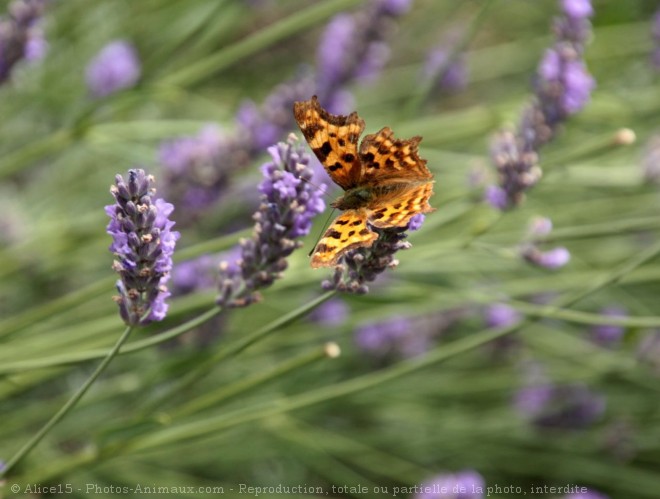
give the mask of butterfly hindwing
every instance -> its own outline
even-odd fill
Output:
[[[347,116],[330,114],[321,107],[315,95],[311,100],[307,101],[294,103],[294,116],[306,140],[332,180],[346,190],[359,185],[362,166],[358,154],[358,140],[364,129],[365,125],[364,121],[354,112]]]
[[[379,197],[375,197],[373,202],[368,207],[368,219],[370,224],[378,228],[405,227],[413,216],[417,214],[429,213],[434,210],[428,202],[433,193],[433,181],[404,184],[397,184],[396,188]]]
[[[311,261],[311,266],[314,268],[332,266],[336,264],[340,256],[349,250],[360,247],[369,246],[378,238],[378,234],[371,230],[367,225],[367,209],[360,209],[358,210],[347,210],[337,217],[326,231],[314,250]]]

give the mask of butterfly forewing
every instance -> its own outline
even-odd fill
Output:
[[[319,104],[317,98],[313,97],[310,101],[294,103],[294,116],[306,140],[332,180],[346,190],[359,185],[362,166],[358,154],[358,140],[364,129],[365,123],[355,112],[347,116],[328,114]]]

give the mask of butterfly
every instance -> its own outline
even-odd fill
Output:
[[[343,211],[331,224],[314,249],[311,260],[312,268],[335,266],[342,255],[348,251],[362,247],[370,247],[379,236],[373,229],[404,228],[414,215],[435,211],[427,202],[433,193],[433,176],[422,159],[418,155],[419,135],[407,140],[396,139],[388,126],[375,133],[364,136],[358,148],[358,142],[366,124],[355,111],[347,116],[329,114],[314,95],[310,100],[294,103],[294,116],[307,142],[332,180],[346,192],[330,205]]]

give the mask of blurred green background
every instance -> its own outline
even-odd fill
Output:
[[[303,248],[293,254],[283,278],[263,293],[262,303],[225,312],[199,328],[172,329],[214,308],[214,287],[173,296],[167,320],[132,333],[133,351],[120,355],[76,408],[7,476],[4,495],[23,498],[26,484],[74,484],[67,497],[88,497],[86,486],[222,486],[225,496],[238,497],[239,485],[320,487],[330,497],[385,497],[375,487],[411,487],[440,474],[475,469],[487,485],[521,489],[494,491],[489,497],[523,497],[533,485],[582,485],[616,498],[657,498],[660,494],[660,324],[659,194],[649,172],[660,160],[652,142],[660,110],[658,75],[650,60],[655,48],[652,17],[658,3],[648,0],[594,0],[593,38],[586,51],[586,63],[597,84],[590,102],[540,154],[544,176],[520,208],[501,213],[482,201],[483,188],[496,180],[488,155],[491,136],[503,126],[514,124],[531,98],[537,63],[553,41],[552,20],[561,9],[555,0],[414,0],[407,12],[392,17],[383,36],[391,56],[375,78],[349,80],[345,86],[370,133],[389,125],[398,137],[424,136],[420,151],[436,178],[434,208],[421,230],[410,234],[412,249],[397,254],[400,264],[376,282],[367,296],[333,296],[331,319],[316,308],[326,297],[319,284],[330,272],[310,270],[307,255],[326,217],[320,215]],[[66,0],[47,3],[41,27],[49,48],[40,61],[18,63],[0,91],[0,461],[8,461],[84,381],[124,329],[116,309],[104,205],[113,203],[108,189],[116,176],[139,164],[160,179],[164,176],[158,150],[163,141],[194,135],[211,122],[234,141],[242,137],[235,116],[247,98],[268,116],[273,89],[314,72],[323,32],[335,14],[365,11],[371,2],[355,0],[297,1],[177,0]],[[173,217],[181,234],[174,264],[228,250],[250,233],[265,149],[256,147],[230,170],[217,202],[193,217],[177,204]],[[120,38],[133,44],[142,64],[139,83],[104,98],[93,98],[85,82],[86,67],[106,44]],[[520,257],[520,246],[530,242],[529,223],[538,216],[552,219],[554,230],[533,243],[543,250],[565,246],[572,256],[567,266],[553,270],[536,267]],[[423,77],[428,52],[439,47],[460,58],[468,84],[449,91]],[[521,391],[535,385],[559,388],[539,417],[520,408]],[[605,346],[597,341],[604,310],[617,308],[617,342]],[[359,341],[366,328],[385,345],[371,352]],[[317,492],[264,493],[261,497],[317,497]],[[492,304],[506,304],[504,322],[492,321]],[[340,357],[326,356],[327,341],[340,345]],[[637,140],[617,141],[622,129],[632,129]],[[298,131],[291,120],[279,138]],[[387,344],[388,324],[400,335]],[[415,497],[413,489],[399,489],[398,497]],[[359,484],[368,490],[338,491]],[[117,497],[105,489],[94,497]]]

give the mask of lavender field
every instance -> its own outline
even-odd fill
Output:
[[[480,499],[484,498],[593,499],[658,499],[660,491],[660,3],[649,0],[95,0],[0,0],[0,497],[188,497]]]

